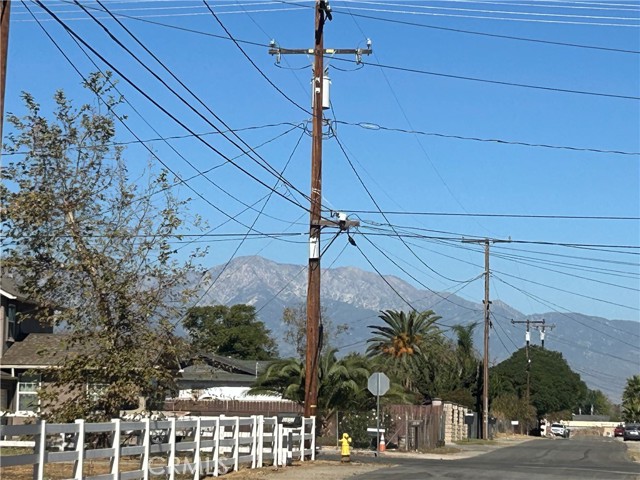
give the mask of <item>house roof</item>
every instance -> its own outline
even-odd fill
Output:
[[[28,302],[28,297],[20,292],[16,284],[14,276],[10,274],[3,272],[0,278],[0,295],[8,298],[11,300],[17,300],[23,302]]]
[[[22,341],[16,342],[11,345],[0,360],[2,368],[14,368],[25,369],[49,367],[53,367],[58,365],[62,362],[69,351],[69,349],[65,341],[69,336],[63,334],[43,333],[31,333]]]
[[[231,373],[235,373],[254,376],[263,372],[273,361],[240,360],[230,357],[226,357],[214,354],[200,354],[198,358],[208,364]]]

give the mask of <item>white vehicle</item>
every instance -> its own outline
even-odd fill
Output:
[[[563,425],[559,423],[553,423],[550,428],[550,431],[554,436],[567,437],[569,436],[569,430]]]

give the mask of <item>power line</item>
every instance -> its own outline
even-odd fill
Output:
[[[352,13],[349,9],[345,13],[338,8],[333,13],[368,19],[388,23],[411,26],[415,27],[442,31],[494,38],[558,46],[606,51],[631,54],[640,54],[640,50],[623,49],[593,45],[554,41],[535,38],[496,34],[492,33],[439,26],[394,19],[387,17],[380,17],[358,13]],[[281,3],[309,8],[305,5],[299,4],[294,2],[281,0]]]
[[[407,305],[414,311],[418,310],[397,291],[397,290],[375,266],[372,262],[357,244],[353,245],[356,247],[363,257],[371,267],[378,275],[397,296]]]
[[[503,214],[499,213],[471,213],[449,212],[408,211],[384,211],[385,214],[390,215],[417,216],[436,216],[459,217],[477,217],[500,218],[546,219],[560,219],[583,220],[608,220],[631,221],[639,221],[640,217],[634,216],[609,216],[587,215],[571,215],[549,214],[525,214],[507,213]],[[381,212],[374,210],[349,210],[350,212],[360,214],[376,214]]]
[[[446,276],[437,271],[427,264],[419,257],[412,250],[406,243],[402,237],[396,232],[394,227],[390,223],[381,209],[379,205],[355,168],[345,148],[339,139],[337,135],[333,135],[344,156],[359,182],[367,194],[378,210],[378,211],[385,219],[397,237],[420,263],[437,275],[449,281],[456,282],[458,281]]]
[[[293,184],[277,173],[277,172],[269,163],[235,132],[204,102],[183,82],[148,48],[118,19],[110,13],[108,9],[98,0],[96,0],[99,5],[108,13],[109,13],[122,29],[126,31],[133,40],[148,53],[151,57],[216,119],[226,128],[246,147],[262,162],[259,162],[234,141],[228,137],[217,127],[188,102],[171,87],[158,75],[153,71],[116,37],[112,33],[109,29],[92,15],[78,0],[74,0],[77,5],[85,11],[105,32],[108,36],[135,59],[138,63],[161,83],[197,115],[223,135],[224,138],[245,154],[257,164],[277,178],[285,185],[301,194],[305,198],[307,198],[305,194],[296,188]]]
[[[240,44],[229,31],[209,5],[206,0],[203,0],[203,2],[211,14],[227,35],[233,42],[243,55],[267,82],[280,94],[291,103],[304,112],[311,115],[311,112],[297,103],[285,93],[264,73],[245,51]]]
[[[196,190],[189,184],[182,180],[179,174],[175,171],[165,162],[145,143],[141,142],[141,143],[153,157],[161,163],[163,167],[172,174],[182,183],[206,203],[225,216],[234,221],[247,228],[250,228],[245,225],[234,216],[229,214],[218,207]],[[46,35],[53,43],[63,56],[70,64],[82,79],[86,82],[87,80],[84,76],[62,49],[59,45],[47,31],[42,24],[38,20],[38,23]],[[110,107],[109,109],[122,124],[135,138],[139,139],[139,138],[121,117],[114,112]],[[29,12],[33,14],[26,4],[23,0],[22,3]],[[190,164],[195,170],[202,174],[196,167]],[[106,104],[101,97],[102,102]],[[263,232],[257,232],[261,234]]]
[[[427,132],[418,130],[387,127],[371,122],[348,122],[335,120],[335,123],[351,126],[356,126],[368,130],[378,131],[376,130],[402,133],[435,137],[489,143],[496,143],[504,145],[522,146],[529,147],[585,152],[609,154],[636,156],[640,155],[640,152],[631,152],[619,150],[610,150],[593,148],[533,143],[501,139],[473,137],[450,134],[446,134],[435,132]]]
[[[640,246],[636,245],[616,244],[603,244],[568,242],[557,242],[538,240],[525,240],[509,239],[509,243],[518,244],[545,245],[550,246],[560,246],[570,248],[590,249],[620,254],[636,255],[640,255],[640,252],[626,251],[627,250],[640,250]],[[440,240],[459,241],[461,237],[468,239],[482,239],[482,237],[460,233],[434,230],[415,227],[394,225],[389,223],[383,224],[377,222],[362,220],[363,223],[368,223],[379,227],[388,226],[392,231],[380,229],[382,233],[372,235],[389,235],[399,229],[406,229],[439,233],[450,235],[446,237],[429,235],[424,235],[416,233],[406,233],[405,236],[412,238],[433,239]],[[622,251],[606,250],[616,248]],[[371,212],[375,214],[381,212]]]
[[[493,277],[506,285],[535,300],[539,303],[546,306],[561,315],[583,326],[615,340],[637,349],[638,345],[625,342],[625,341],[615,337],[604,331],[595,328],[581,321],[570,315],[555,309],[554,307],[562,308],[552,302],[544,300],[537,296],[515,286],[509,283],[497,276]],[[621,331],[623,333],[628,335],[628,332],[612,327],[612,329]]]
[[[363,238],[369,242],[374,248],[398,268],[407,275],[423,287],[433,294],[441,298],[441,299],[459,307],[472,311],[477,312],[477,309],[468,307],[457,303],[444,296],[433,290],[427,286],[408,272],[392,259],[381,249],[377,246],[368,238],[366,234],[361,234]],[[464,283],[465,286],[471,282],[481,277],[477,276],[469,280],[458,282],[455,283]]]
[[[349,11],[349,15],[356,17],[389,23],[443,31],[510,40],[559,46],[632,54],[640,54],[640,50],[622,49],[609,47],[554,41],[532,38],[496,34],[484,32],[444,27],[394,19],[386,17],[379,17],[363,14],[353,13]],[[195,34],[226,40],[231,40],[227,37],[211,33],[164,23],[146,19],[136,16],[132,16],[117,12],[116,15],[125,18],[159,26]],[[268,45],[250,41],[237,39],[237,41],[244,44],[262,47],[267,47]],[[298,4],[291,2],[283,1],[279,3],[297,5],[303,8],[312,8],[306,5]],[[343,15],[348,14],[337,9],[334,13]],[[96,7],[86,7],[98,10]],[[70,0],[64,3],[71,4]]]
[[[600,298],[595,297],[591,295],[587,295],[565,289],[558,287],[552,286],[529,279],[524,278],[504,272],[499,271],[494,269],[493,272],[503,275],[532,284],[539,286],[566,293],[598,302],[616,306],[618,307],[636,311],[640,311],[640,308],[626,305]]]
[[[640,100],[639,96],[623,95],[590,91],[578,90],[529,84],[487,79],[483,78],[441,73],[414,68],[397,66],[378,63],[372,63],[362,60],[360,63],[384,69],[437,77],[469,81],[506,86],[532,89],[562,93],[578,94],[580,95],[613,98],[628,100]],[[356,61],[342,58],[332,58],[333,61],[339,61],[351,63],[356,63]]]
[[[638,28],[637,24],[615,23],[580,21],[564,20],[557,20],[530,18],[524,18],[504,17],[484,15],[453,14],[415,11],[407,10],[394,10],[387,8],[379,8],[349,7],[356,10],[385,13],[400,14],[405,14],[423,16],[445,17],[458,18],[467,18],[483,20],[492,20],[550,24],[576,25],[593,26],[600,26],[630,28]],[[511,12],[511,14],[517,14],[522,12]],[[634,17],[627,20],[636,20]],[[583,16],[585,19],[590,17]]]
[[[55,20],[68,32],[76,38],[95,55],[135,89],[137,91],[175,122],[190,133],[194,135],[197,134],[192,129],[161,105],[133,81],[129,79],[126,75],[92,47],[44,5],[41,0],[35,0],[38,5],[52,15]],[[218,155],[223,158],[264,187],[270,190],[270,186],[216,148],[201,137],[194,137]],[[287,201],[307,211],[308,209],[281,193],[276,191],[275,193]]]
[[[628,17],[606,16],[577,14],[551,13],[544,13],[525,11],[503,10],[440,6],[422,5],[418,4],[412,5],[394,2],[351,0],[341,0],[342,2],[347,3],[381,6],[386,7],[410,7],[416,9],[410,12],[402,12],[405,13],[414,13],[421,14],[424,10],[449,11],[458,11],[485,14],[503,14],[517,16],[527,16],[553,18],[583,19],[592,20],[604,20],[611,21],[615,20],[626,21],[637,21],[638,17]],[[486,2],[471,2],[481,4]],[[514,4],[505,4],[511,6]]]

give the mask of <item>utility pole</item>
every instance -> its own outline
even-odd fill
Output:
[[[326,20],[332,20],[331,9],[327,0],[316,0],[315,8],[314,49],[284,49],[276,46],[275,41],[271,42],[269,53],[276,56],[278,62],[281,54],[301,54],[314,56],[312,80],[312,147],[311,170],[311,196],[309,243],[308,284],[307,297],[307,343],[306,350],[304,416],[308,417],[316,415],[318,394],[318,363],[321,339],[320,326],[320,299],[321,271],[320,260],[321,256],[320,237],[322,227],[327,225],[336,226],[345,231],[351,226],[356,226],[360,223],[340,218],[338,222],[323,220],[321,215],[322,187],[322,150],[323,128],[323,108],[329,108],[324,93],[329,84],[324,73],[324,54],[355,54],[358,61],[362,54],[371,54],[371,49],[336,49],[324,50],[324,25]]]
[[[2,0],[2,4],[0,16],[0,146],[2,143],[3,135],[4,105],[6,78],[6,74],[8,51],[9,32],[10,22],[10,14],[11,0]]]
[[[484,238],[486,239],[466,239],[462,238],[462,243],[471,243],[484,244],[484,260],[485,270],[484,275],[485,279],[484,284],[484,344],[483,367],[483,391],[482,395],[483,403],[482,437],[485,441],[489,439],[489,403],[488,399],[489,369],[489,334],[491,326],[490,313],[490,243],[509,242],[512,240],[503,240]]]
[[[523,321],[514,321],[512,318],[511,323],[514,324],[526,324],[526,331],[525,335],[526,347],[526,359],[527,363],[526,368],[526,376],[527,380],[526,389],[526,401],[528,406],[530,403],[530,376],[531,360],[529,355],[530,339],[530,326],[533,325],[537,328],[541,325],[542,329],[541,334],[542,342],[544,342],[544,334],[545,320],[543,319],[539,321],[533,320],[528,319]],[[542,347],[544,348],[544,343],[542,343]]]

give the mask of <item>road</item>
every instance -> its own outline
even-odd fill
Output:
[[[411,458],[393,458],[394,466],[351,477],[360,480],[381,480],[400,479],[404,480],[433,479],[513,480],[556,479],[640,480],[640,464],[631,462],[626,456],[624,444],[614,439],[599,437],[579,437],[571,439],[538,439],[503,448],[474,457],[456,460],[431,460]],[[369,461],[389,462],[388,458],[383,458]]]

